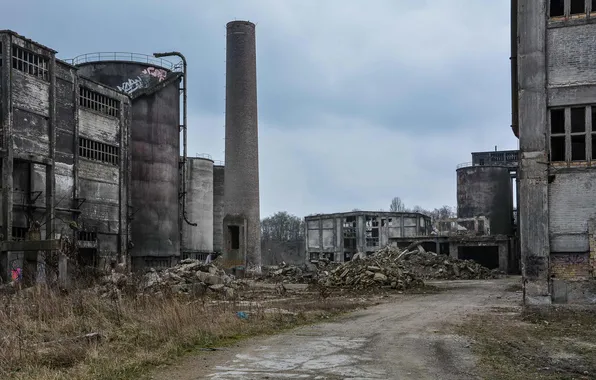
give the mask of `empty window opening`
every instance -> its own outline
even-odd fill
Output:
[[[552,136],[551,139],[551,147],[550,151],[551,157],[551,161],[565,161],[566,152],[565,145],[565,136]]]
[[[12,52],[12,68],[25,73],[42,79],[48,81],[49,79],[49,59],[32,52],[26,50],[17,45],[13,45]]]
[[[382,227],[386,227],[387,225],[387,221],[384,217],[382,220],[381,218],[381,225]]]
[[[344,239],[344,249],[349,250],[356,250],[356,239]]]
[[[551,130],[551,134],[560,134],[565,133],[565,113],[564,109],[552,109],[550,112]]]
[[[93,242],[97,240],[97,233],[93,231],[79,231],[78,234],[78,240],[83,241],[88,241]]]
[[[101,94],[87,88],[81,86],[79,90],[79,104],[81,107],[96,111],[104,114],[110,116],[119,118],[120,114],[120,101]]]
[[[494,269],[499,268],[499,255],[497,246],[480,246],[476,247],[472,246],[458,246],[458,258],[464,260],[472,260],[490,269]]]
[[[571,135],[571,155],[572,155],[571,159],[575,161],[581,161],[586,160],[586,139],[584,134],[580,135]]]
[[[240,227],[238,226],[228,226],[228,231],[230,235],[231,247],[232,250],[240,249]]]
[[[344,262],[348,262],[351,261],[352,257],[352,253],[350,252],[344,252]]]
[[[571,0],[570,14],[581,14],[585,13],[585,0]]]
[[[586,113],[585,112],[585,107],[576,107],[571,109],[571,133],[585,132],[586,128],[585,117]]]
[[[596,133],[595,133],[591,135],[592,152],[591,156],[592,160],[596,160]]]
[[[95,267],[97,264],[97,249],[91,248],[80,248],[78,251],[78,263],[81,267],[85,268],[86,267]]]
[[[12,229],[12,239],[16,241],[21,241],[25,240],[28,229],[27,227],[19,227],[13,226]]]
[[[484,234],[485,231],[483,230],[485,229],[484,226],[484,220],[478,220],[478,230],[477,232],[481,234]]]
[[[93,160],[99,161],[117,166],[120,163],[119,158],[119,147],[95,141],[85,138],[80,137],[79,140],[79,156]]]
[[[388,221],[388,225],[391,227],[395,226],[394,225],[393,218],[389,218]]]
[[[591,3],[591,12],[596,12],[596,0],[592,0]]]
[[[313,261],[318,261],[319,259],[319,252],[310,252],[310,260]]]
[[[557,17],[564,16],[564,0],[551,0],[550,3],[550,17]]]

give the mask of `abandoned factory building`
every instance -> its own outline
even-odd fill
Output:
[[[306,255],[309,261],[316,261],[324,258],[332,261],[341,262],[350,261],[354,254],[361,252],[369,254],[384,246],[391,245],[400,245],[411,241],[417,237],[430,235],[432,230],[430,217],[419,213],[381,212],[373,212],[355,211],[344,213],[312,215],[305,217],[306,239]]]
[[[592,0],[544,0],[515,2],[512,37],[513,91],[513,129],[519,137],[520,153],[519,198],[520,242],[526,288],[526,304],[593,302],[596,298],[595,272],[596,264],[596,170],[594,166],[596,162],[596,50],[591,42],[596,38],[596,2]]]
[[[215,164],[209,155],[188,157],[186,144],[187,116],[186,59],[178,52],[149,55],[126,53],[102,53],[84,54],[66,62],[56,58],[56,51],[10,31],[0,31],[0,142],[2,184],[0,262],[0,279],[6,280],[11,269],[22,268],[24,277],[32,281],[41,277],[68,278],[72,267],[92,267],[105,270],[121,267],[137,270],[149,267],[163,268],[174,265],[182,258],[204,259],[211,252],[222,252],[235,266],[260,268],[260,249],[253,244],[260,239],[259,204],[255,37],[254,24],[243,21],[228,22],[228,93],[226,123],[226,149],[232,170],[224,175],[224,163]],[[176,65],[163,56],[174,56],[181,59]]]

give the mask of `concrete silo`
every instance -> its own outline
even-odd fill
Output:
[[[513,192],[511,176],[508,167],[502,166],[470,166],[457,169],[457,218],[470,218],[480,216],[485,216],[489,218],[491,235],[496,235],[500,234],[511,235],[513,231]]]
[[[226,91],[225,152],[224,217],[223,226],[224,242],[223,257],[225,266],[230,269],[254,271],[260,272],[261,267],[259,179],[257,93],[255,25],[246,21],[234,21],[227,24]]]
[[[131,160],[132,171],[130,176],[131,186],[131,237],[132,247],[130,251],[133,270],[137,270],[147,266],[158,267],[166,267],[176,263],[180,254],[180,204],[179,200],[180,186],[179,166],[180,148],[180,82],[182,74],[172,70],[172,65],[163,60],[156,60],[147,56],[114,53],[113,58],[110,54],[98,55],[87,55],[76,58],[74,63],[79,67],[79,74],[126,93],[132,98],[132,111],[131,138],[128,155]]]
[[[201,157],[188,157],[187,161],[186,210],[188,219],[197,224],[196,226],[186,223],[182,223],[182,253],[183,257],[204,260],[209,253],[213,252],[214,188],[214,171],[213,160]]]
[[[222,165],[214,165],[213,168],[213,248],[214,252],[221,253],[223,250],[223,230],[224,208],[224,171],[225,167]]]

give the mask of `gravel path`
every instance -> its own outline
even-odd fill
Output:
[[[475,360],[465,339],[448,333],[447,325],[460,319],[470,312],[489,312],[492,307],[514,306],[520,302],[520,294],[506,291],[507,287],[519,281],[517,277],[505,279],[480,281],[455,281],[430,283],[446,289],[436,294],[424,295],[406,295],[394,298],[390,302],[346,315],[331,322],[299,328],[283,334],[249,340],[229,349],[194,357],[153,377],[157,380],[234,379],[431,379],[476,379]]]

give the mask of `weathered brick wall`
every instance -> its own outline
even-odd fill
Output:
[[[549,186],[549,225],[551,252],[587,252],[590,248],[588,241],[588,220],[596,216],[596,205],[593,201],[596,197],[596,171],[592,170],[565,172],[561,171],[556,174],[554,180]]]
[[[587,25],[582,25],[549,29],[547,32],[547,43],[548,81],[549,86],[558,86],[574,84],[578,85],[583,84],[592,84],[596,83],[596,51],[592,48],[596,43],[596,25],[589,24]]]
[[[550,269],[551,273],[556,279],[560,279],[578,281],[582,281],[590,279],[592,276],[592,270],[589,253],[559,253],[557,254],[551,254],[550,261]]]

